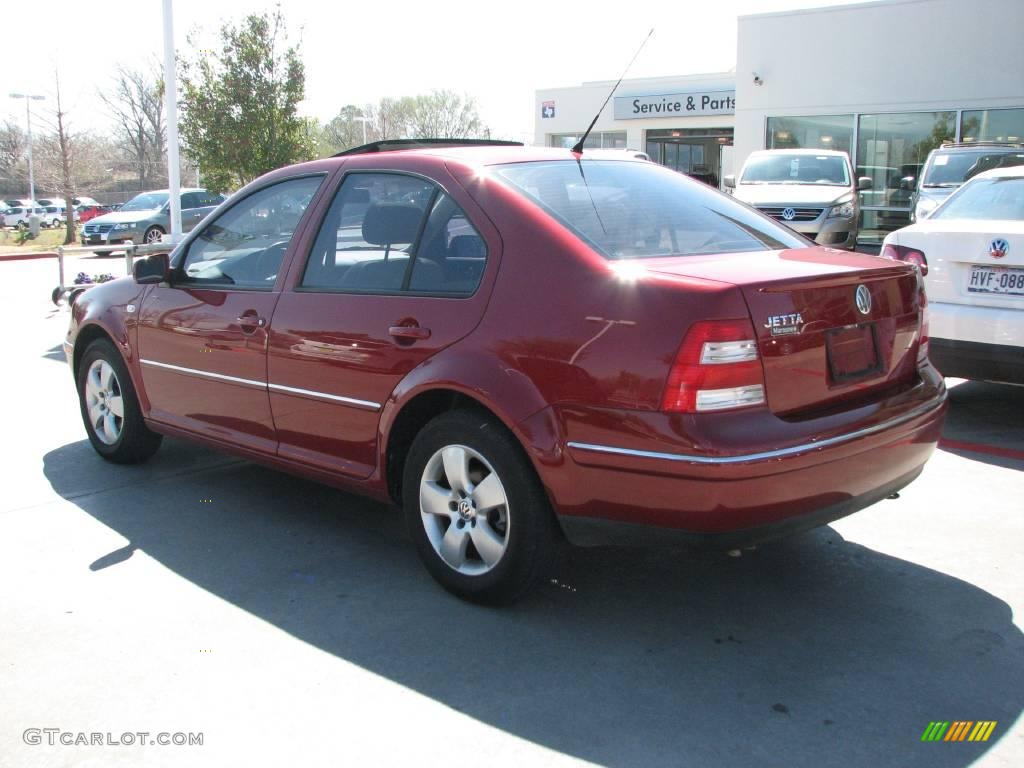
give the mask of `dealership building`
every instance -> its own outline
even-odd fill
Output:
[[[736,68],[731,72],[624,80],[596,124],[585,146],[644,150],[654,161],[718,186],[724,175],[737,172],[751,151],[768,148],[828,148],[849,152],[857,175],[871,177],[871,189],[861,192],[860,242],[879,242],[886,232],[909,223],[910,190],[930,150],[944,142],[1024,142],[1024,48],[1015,41],[1024,26],[1024,0],[883,0],[862,4],[745,16],[738,18]],[[583,133],[614,84],[612,80],[536,91],[535,144],[571,147]]]

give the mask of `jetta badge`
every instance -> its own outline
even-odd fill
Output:
[[[1005,257],[1008,250],[1008,243],[1006,239],[998,238],[992,241],[989,252],[992,257],[998,259]]]
[[[801,313],[788,314],[769,316],[764,327],[770,330],[772,336],[785,335],[791,335],[801,333],[804,323]]]
[[[870,313],[872,306],[872,301],[870,293],[866,285],[861,284],[856,290],[855,299],[857,308],[860,313],[866,315]]]
[[[783,219],[787,221],[791,221],[795,218],[796,214],[795,209],[791,207],[787,207],[783,209],[782,214]]]

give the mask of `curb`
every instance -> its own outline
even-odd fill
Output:
[[[28,260],[50,258],[57,258],[58,254],[55,252],[29,252],[25,253],[7,253],[9,254],[0,253],[0,262],[5,261],[11,261]]]

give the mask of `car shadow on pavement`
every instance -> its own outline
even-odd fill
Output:
[[[82,552],[81,576],[117,568],[138,549],[199,587],[315,646],[498,729],[553,750],[608,766],[729,765],[830,766],[967,766],[991,748],[1021,714],[1024,703],[1024,640],[1006,603],[963,580],[847,542],[829,527],[737,557],[672,549],[597,549],[572,551],[540,592],[510,609],[494,610],[462,603],[437,587],[419,564],[396,509],[243,462],[223,463],[219,453],[168,438],[159,454],[144,467],[119,467],[103,463],[84,440],[47,453],[43,469],[54,490],[130,542],[113,552]],[[998,720],[988,744],[932,744],[919,741],[930,720]]]
[[[1024,387],[976,381],[964,381],[949,388],[950,406],[944,428],[940,448],[974,460],[1024,471]]]

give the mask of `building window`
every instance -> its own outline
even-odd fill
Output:
[[[802,117],[768,117],[767,122],[767,132],[766,145],[768,149],[792,149],[797,148],[830,149],[851,153],[854,119],[854,115],[823,115]]]
[[[962,141],[1024,142],[1024,108],[1018,109],[1000,109],[963,111],[961,129]]]
[[[899,113],[859,116],[856,158],[856,173],[858,177],[868,176],[872,181],[872,189],[860,192],[861,217],[859,241],[865,243],[880,242],[887,232],[909,225],[910,201],[919,176],[930,151],[955,138],[956,113],[952,111],[941,112]]]
[[[590,132],[584,144],[584,149],[627,149],[626,131],[607,131],[605,132]],[[551,146],[560,148],[571,149],[579,140],[583,133],[578,134],[555,134],[551,136]]]

